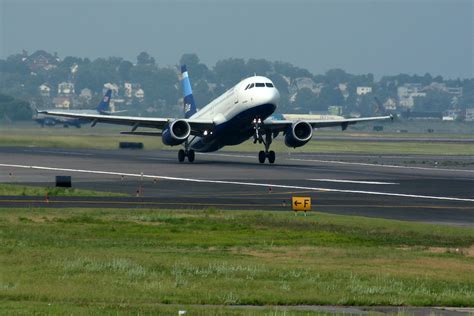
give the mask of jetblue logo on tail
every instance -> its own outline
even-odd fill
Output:
[[[102,100],[97,107],[97,111],[100,113],[108,112],[110,108],[109,107],[112,91],[111,89],[108,89]]]
[[[187,73],[186,65],[182,65],[181,67],[181,71],[182,77],[181,82],[183,91],[184,101],[183,99],[184,105],[184,112],[185,118],[190,118],[193,114],[197,113],[196,106],[192,92],[191,84],[189,79],[188,72]]]

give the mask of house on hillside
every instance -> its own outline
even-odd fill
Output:
[[[70,98],[68,97],[63,96],[59,96],[54,98],[53,99],[53,104],[55,108],[66,109],[70,109],[72,106],[72,102]]]
[[[461,87],[449,87],[444,83],[432,82],[430,85],[423,87],[422,91],[439,91],[447,93],[457,98],[461,98],[463,94],[463,88]]]
[[[466,108],[465,113],[465,121],[469,122],[473,122],[474,120],[474,108]]]
[[[407,83],[402,86],[398,87],[397,92],[399,100],[399,103],[400,107],[407,109],[412,109],[414,105],[414,99],[417,97],[426,97],[426,92],[422,92],[422,88],[421,84]]]
[[[134,93],[135,99],[136,97],[139,101],[143,101],[145,96],[144,90],[140,88]]]
[[[89,88],[85,88],[83,89],[82,89],[79,95],[79,97],[82,101],[86,102],[90,102],[92,98],[93,95],[91,90]]]
[[[294,79],[292,84],[289,86],[289,90],[290,94],[294,94],[298,91],[304,88],[308,88],[308,89],[312,90],[313,93],[318,94],[320,93],[323,86],[322,84],[318,84],[314,82],[312,78],[306,77],[300,77]]]
[[[74,84],[70,82],[63,82],[58,84],[58,96],[63,96],[68,97],[72,96],[75,92]]]
[[[372,92],[372,87],[366,86],[358,86],[356,89],[356,94],[359,96],[367,94]]]
[[[53,55],[43,50],[39,50],[28,56],[26,51],[23,52],[24,56],[23,60],[29,67],[31,71],[35,72],[39,70],[49,70],[56,67],[60,60],[56,53]]]
[[[49,98],[51,93],[51,89],[48,85],[44,83],[45,84],[40,85],[38,89],[39,89],[39,94],[40,92],[41,97],[48,98]]]
[[[124,91],[123,96],[128,99],[129,99],[133,98],[138,90],[140,90],[140,85],[136,83],[125,82],[124,85]]]
[[[392,98],[388,98],[383,104],[384,109],[387,111],[396,111],[397,109],[397,104],[396,100]]]
[[[112,89],[112,94],[113,96],[117,96],[119,91],[119,86],[117,84],[113,83],[105,83],[103,87],[103,93],[105,94],[106,91],[110,89],[111,91]]]

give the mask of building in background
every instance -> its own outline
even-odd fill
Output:
[[[63,82],[58,84],[58,96],[63,96],[68,97],[72,96],[75,92],[74,84],[70,82]]]
[[[399,100],[399,104],[401,108],[410,109],[414,108],[414,99],[417,97],[426,97],[426,92],[421,92],[422,87],[421,84],[407,83],[409,84],[405,84],[402,86],[398,87],[397,92]]]
[[[366,86],[358,86],[356,89],[356,94],[360,96],[360,95],[364,95],[372,92],[372,87]]]

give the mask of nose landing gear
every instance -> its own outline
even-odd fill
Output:
[[[258,142],[263,143],[265,147],[264,152],[263,150],[259,152],[258,157],[259,163],[264,163],[267,158],[269,163],[272,164],[275,162],[276,156],[275,152],[270,150],[269,149],[272,142],[272,133],[270,130],[266,130],[262,134],[262,122],[260,118],[254,118],[253,123],[255,132],[254,135],[254,144]],[[263,138],[263,134],[265,135],[265,139]]]

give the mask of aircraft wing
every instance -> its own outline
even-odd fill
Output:
[[[91,114],[85,114],[56,111],[51,111],[45,110],[43,111],[38,111],[39,114],[45,114],[55,116],[75,118],[87,120],[91,121],[93,126],[98,123],[106,123],[120,125],[131,126],[133,127],[132,132],[136,130],[139,127],[143,127],[159,129],[164,129],[168,124],[177,119],[171,118],[161,118],[126,116]],[[215,124],[210,120],[188,119],[180,119],[188,122],[191,127],[191,134],[196,135],[201,135],[204,130],[212,130]]]
[[[302,121],[309,123],[314,128],[330,127],[341,126],[342,130],[346,129],[348,125],[352,125],[361,122],[392,119],[393,121],[393,115],[387,116],[379,116],[375,117],[355,118],[334,119],[326,120],[304,120],[306,119],[298,120],[265,120],[262,125],[262,129],[269,130],[274,131],[272,132],[284,131],[295,122]]]

